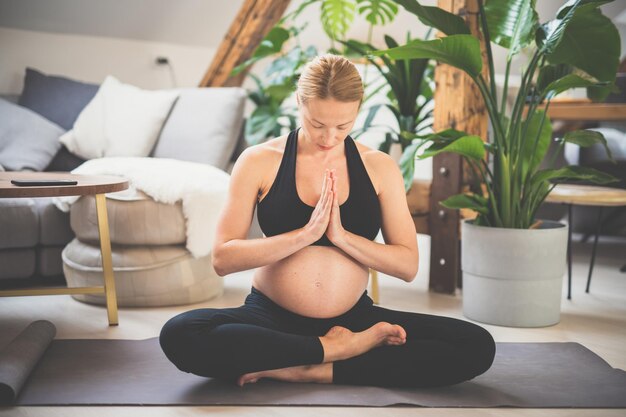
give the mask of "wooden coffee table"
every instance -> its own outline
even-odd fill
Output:
[[[100,243],[104,280],[104,285],[95,287],[39,288],[4,290],[0,291],[0,296],[55,295],[78,294],[105,294],[109,325],[118,325],[118,316],[116,292],[112,265],[111,248],[105,196],[105,193],[121,191],[127,189],[129,185],[127,180],[119,177],[109,176],[90,176],[65,173],[35,172],[0,172],[0,198],[12,198],[70,196],[95,195]],[[78,185],[50,186],[32,186],[24,187],[12,185],[11,180],[69,179],[78,181]]]

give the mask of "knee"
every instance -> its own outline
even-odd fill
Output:
[[[162,350],[168,359],[178,368],[183,371],[188,372],[187,368],[184,363],[184,359],[189,356],[188,352],[185,352],[186,348],[192,345],[189,339],[189,328],[188,324],[189,320],[187,313],[182,313],[169,319],[161,329],[159,337],[159,342]]]
[[[491,334],[485,329],[477,325],[473,325],[474,329],[472,333],[471,341],[469,345],[470,356],[469,357],[470,361],[469,365],[472,373],[472,378],[482,374],[490,368],[495,358],[496,348],[495,342]]]

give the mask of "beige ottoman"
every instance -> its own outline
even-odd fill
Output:
[[[107,208],[112,249],[112,259],[119,307],[139,307],[181,305],[201,302],[223,294],[223,278],[217,275],[212,266],[211,254],[195,259],[185,247],[186,236],[185,223],[181,204],[164,204],[156,202],[141,192],[131,191],[107,195]],[[76,238],[64,248],[62,255],[64,273],[69,286],[91,286],[102,285],[102,268],[98,239],[95,200],[91,195],[81,198],[71,206],[70,222]],[[72,298],[89,303],[105,305],[104,295],[76,294]]]

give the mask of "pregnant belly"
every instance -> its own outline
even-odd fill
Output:
[[[253,285],[280,306],[297,314],[309,317],[322,318],[334,317],[344,313],[354,306],[367,287],[369,274],[368,268],[355,260],[337,247],[309,246],[276,263],[258,268],[255,273],[253,280]]]

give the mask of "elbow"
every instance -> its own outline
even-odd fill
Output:
[[[228,274],[228,272],[221,257],[219,255],[219,251],[215,249],[212,252],[212,266],[216,273],[221,277],[222,277]]]
[[[417,268],[411,269],[403,278],[407,283],[409,283],[415,280],[418,271]]]

